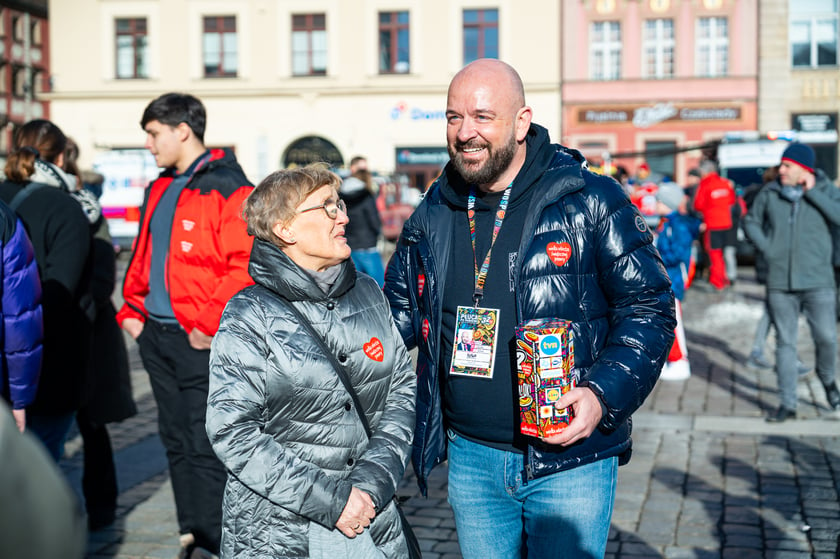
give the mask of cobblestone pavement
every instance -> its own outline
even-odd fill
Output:
[[[840,524],[840,419],[828,410],[823,390],[813,373],[799,381],[799,420],[773,425],[765,423],[762,415],[777,406],[774,371],[750,369],[744,366],[762,307],[762,289],[751,281],[751,271],[742,270],[746,277],[725,293],[714,292],[702,283],[691,289],[683,306],[693,375],[686,381],[661,381],[643,407],[634,417],[634,448],[632,462],[619,470],[619,483],[607,554],[608,558],[739,559],[836,558]],[[136,397],[140,411],[135,418],[110,426],[117,459],[120,488],[118,521],[112,526],[89,536],[88,556],[95,559],[174,558],[178,550],[174,509],[164,453],[156,431],[156,408],[134,346],[130,341]],[[410,472],[398,492],[411,497],[405,505],[427,559],[461,558],[447,497],[446,465],[433,471],[428,499],[419,496]],[[62,466],[78,491],[81,472],[80,440],[71,439]],[[813,350],[803,321],[800,334],[800,354],[805,364],[814,365]],[[772,334],[766,356],[772,358]]]

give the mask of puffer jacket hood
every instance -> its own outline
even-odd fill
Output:
[[[344,262],[333,286],[326,293],[278,247],[259,239],[254,242],[249,269],[256,284],[243,289],[228,302],[211,349],[207,431],[212,447],[229,472],[223,507],[221,558],[308,558],[310,522],[333,529],[354,486],[371,495],[378,514],[368,530],[385,557],[397,559],[405,555],[405,543],[399,518],[392,499],[407,462],[414,423],[415,379],[411,360],[391,318],[386,300],[374,279],[356,273],[350,261]],[[351,399],[327,357],[289,309],[293,304],[309,321],[347,372],[373,432],[369,440]]]
[[[253,280],[281,296],[288,301],[324,301],[342,296],[355,285],[356,273],[352,260],[348,259],[339,264],[340,270],[335,282],[328,293],[324,293],[318,285],[314,282],[313,277],[302,268],[294,263],[282,250],[268,242],[258,239],[254,243],[248,270]]]

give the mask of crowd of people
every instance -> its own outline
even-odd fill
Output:
[[[98,204],[76,166],[76,147],[53,122],[34,120],[17,130],[0,189],[4,278],[3,394],[17,430],[33,433],[55,463],[74,420],[84,440],[84,498],[89,530],[113,523],[118,493],[107,424],[135,414],[121,328],[135,341],[152,386],[174,496],[181,559],[218,557],[415,558],[421,554],[394,494],[410,459],[423,494],[433,468],[448,460],[448,489],[463,557],[601,557],[605,553],[620,466],[631,459],[630,419],[660,379],[677,380],[691,376],[680,303],[697,273],[699,246],[708,258],[708,283],[723,291],[736,281],[731,235],[743,215],[746,230],[767,263],[767,309],[777,332],[776,362],[782,403],[767,421],[784,421],[796,417],[795,321],[803,308],[817,343],[817,372],[833,409],[840,410],[835,374],[836,332],[830,234],[840,223],[840,193],[815,166],[811,148],[793,143],[780,163],[778,178],[756,194],[750,211],[710,159],[688,174],[697,185],[681,186],[641,166],[633,180],[619,181],[591,171],[580,151],[551,142],[547,129],[536,123],[516,69],[498,60],[481,59],[462,68],[450,82],[446,100],[446,139],[450,160],[407,222],[385,272],[377,246],[382,228],[366,158],[356,157],[344,180],[321,163],[273,172],[254,187],[229,150],[208,149],[203,141],[208,118],[200,99],[174,92],[152,99],[140,117],[147,147],[164,172],[146,188],[138,233],[122,286],[123,306],[115,310],[111,297],[116,282],[114,254]],[[517,329],[544,319],[568,321],[575,340],[569,389],[547,406],[572,415],[567,427],[555,434],[535,438],[519,429],[521,388],[517,386]],[[475,359],[455,365],[459,351]],[[416,369],[407,352],[417,349]]]

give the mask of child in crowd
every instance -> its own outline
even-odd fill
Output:
[[[672,287],[675,297],[677,325],[675,332],[676,336],[667,360],[659,378],[667,380],[682,380],[690,377],[690,371],[681,310],[681,304],[686,288],[691,258],[693,241],[698,237],[702,226],[701,221],[688,213],[689,198],[681,186],[671,182],[667,182],[660,185],[656,193],[657,211],[663,217],[657,229],[657,239],[656,244],[672,283]]]

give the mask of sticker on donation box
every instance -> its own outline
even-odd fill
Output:
[[[498,339],[498,326],[499,310],[475,307],[469,307],[459,306],[457,310],[455,336],[450,374],[482,378],[492,379],[496,347]]]

